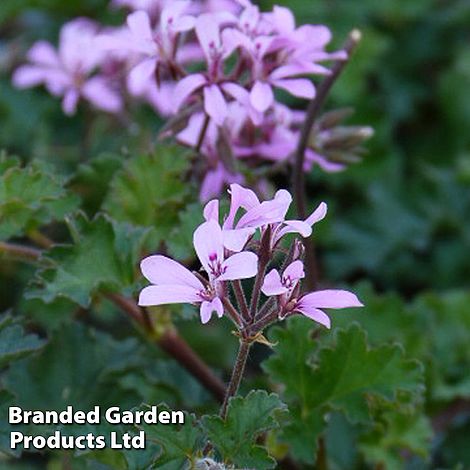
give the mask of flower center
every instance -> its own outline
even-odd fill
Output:
[[[222,262],[217,258],[217,254],[212,252],[209,256],[209,263],[210,273],[209,273],[212,277],[216,278],[225,273],[226,271],[226,267],[222,266]]]

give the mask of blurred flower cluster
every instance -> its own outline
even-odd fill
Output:
[[[291,161],[306,113],[294,109],[279,100],[289,95],[298,99],[312,100],[316,92],[311,76],[330,74],[325,61],[346,60],[346,51],[327,52],[326,47],[332,38],[329,29],[322,25],[296,25],[294,15],[287,7],[275,6],[268,12],[263,12],[248,0],[203,1],[113,0],[111,7],[131,9],[123,26],[107,28],[82,17],[63,25],[57,49],[44,40],[36,43],[28,53],[29,63],[18,68],[12,79],[17,87],[29,87],[43,84],[51,94],[62,97],[63,112],[70,115],[75,113],[79,99],[84,99],[100,110],[112,113],[122,113],[129,98],[150,104],[158,114],[168,120],[161,135],[175,138],[182,144],[193,148],[203,157],[200,197],[204,202],[219,194],[226,184],[246,182],[243,168],[257,166],[267,161],[281,165]],[[330,159],[328,142],[332,140],[338,145],[338,132],[331,128],[318,134],[312,133],[305,160],[305,171],[309,171],[315,163],[328,172],[340,171],[350,159]],[[358,144],[371,134],[360,128],[340,130],[340,144],[344,144],[344,135]]]
[[[288,252],[284,254],[284,259],[280,270],[274,268],[266,273],[268,267],[280,254],[279,243],[286,234],[294,234],[308,238],[312,233],[312,226],[326,216],[327,206],[322,202],[305,221],[285,219],[293,197],[285,190],[278,190],[273,199],[261,202],[254,192],[237,184],[232,184],[230,188],[231,200],[230,210],[220,225],[219,200],[211,200],[204,208],[205,222],[196,229],[193,236],[194,247],[207,278],[191,271],[177,262],[163,255],[153,255],[144,259],[141,264],[142,273],[152,284],[141,291],[138,303],[143,306],[148,306],[177,303],[189,303],[199,305],[201,322],[206,324],[215,312],[220,318],[226,312],[241,333],[253,337],[269,324],[299,312],[330,329],[330,320],[323,308],[361,307],[361,303],[353,293],[343,290],[324,290],[301,294],[301,280],[305,277],[303,261],[303,244],[295,238]],[[249,306],[240,280],[256,277]],[[261,291],[267,299],[261,308],[257,308]],[[238,310],[230,303],[231,289],[237,300]]]

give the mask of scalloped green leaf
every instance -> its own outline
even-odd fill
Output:
[[[278,343],[273,354],[264,364],[265,370],[270,374],[272,379],[285,385],[285,395],[292,413],[292,422],[283,430],[283,437],[290,444],[295,456],[309,463],[313,461],[315,453],[315,439],[322,431],[322,417],[328,410],[335,409],[342,411],[352,423],[371,423],[370,411],[379,400],[398,403],[398,393],[404,392],[417,400],[424,391],[422,366],[416,361],[406,359],[401,347],[397,345],[387,345],[375,348],[369,348],[364,331],[355,323],[346,330],[338,330],[334,347],[325,347],[319,350],[311,334],[312,328],[308,326],[308,320],[301,318],[293,318],[285,329],[275,328],[272,333],[271,340]]]
[[[185,464],[190,462],[193,463],[198,451],[198,442],[201,438],[201,431],[196,425],[196,420],[194,415],[184,412],[185,418],[184,424],[178,425],[171,424],[167,425],[152,425],[144,424],[137,426],[145,431],[146,439],[151,442],[156,443],[161,447],[161,451],[156,460],[155,464],[157,468],[163,468],[168,470],[185,468]],[[158,405],[159,411],[164,410],[171,411],[165,404]],[[139,409],[150,408],[147,404]]]
[[[98,289],[116,289],[131,286],[134,280],[135,269],[138,259],[138,253],[147,235],[147,230],[122,223],[115,223],[105,216],[100,215],[91,220],[82,214],[78,214],[69,224],[75,243],[71,245],[56,246],[46,252],[43,256],[53,263],[53,267],[48,267],[39,272],[32,287],[27,293],[28,298],[39,298],[47,303],[61,297],[67,298],[84,307],[89,306],[93,296]]]
[[[361,438],[359,447],[366,460],[371,464],[392,470],[399,470],[405,467],[405,451],[426,458],[428,455],[433,433],[429,420],[424,416],[418,413],[410,414],[402,414],[391,411],[386,411],[380,418],[371,431]]]
[[[4,240],[14,236],[18,236],[54,220],[59,220],[77,208],[79,200],[77,196],[67,192],[64,188],[59,178],[33,165],[22,168],[18,166],[8,165],[4,162],[0,176],[0,239]]]
[[[152,227],[152,244],[156,245],[169,237],[173,230],[179,223],[178,213],[185,208],[190,199],[190,186],[182,177],[188,168],[189,162],[183,148],[174,146],[160,146],[156,149],[155,153],[138,156],[127,161],[123,169],[117,172],[114,177],[103,207],[115,220],[126,221],[138,226]]]
[[[26,334],[22,326],[17,323],[11,316],[0,316],[0,369],[2,368],[11,362],[22,358],[36,351],[42,347],[46,343],[34,334]]]
[[[11,393],[5,390],[0,390],[0,415],[2,418],[0,421],[0,458],[2,453],[12,456],[18,457],[21,453],[19,449],[11,449],[10,444],[10,433],[15,430],[13,425],[9,424],[8,420],[6,418],[8,415],[8,409],[10,406],[14,406],[15,402],[14,397]]]
[[[54,334],[39,354],[17,361],[10,366],[4,377],[5,388],[15,395],[17,404],[25,409],[34,409],[43,410],[48,409],[63,410],[69,404],[79,409],[90,409],[96,405],[114,405],[118,402],[121,407],[132,406],[140,399],[135,392],[119,387],[119,375],[133,368],[138,368],[141,357],[137,340],[116,341],[106,334],[87,329],[81,324],[75,322],[65,326]]]
[[[286,407],[276,394],[269,394],[263,390],[252,391],[245,397],[235,397],[230,400],[225,421],[218,416],[207,416],[202,419],[202,426],[206,433],[209,440],[221,456],[224,462],[242,467],[261,469],[274,468],[275,463],[264,448],[256,444],[257,437],[268,430],[278,427],[278,420],[282,412],[286,411]]]

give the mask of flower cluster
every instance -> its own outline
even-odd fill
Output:
[[[353,293],[343,290],[322,290],[305,294],[301,294],[301,281],[305,276],[302,258],[303,251],[301,243],[297,239],[293,242],[280,270],[274,268],[266,272],[281,251],[281,240],[288,234],[296,234],[306,238],[311,235],[313,225],[325,217],[327,208],[324,202],[305,220],[285,220],[292,198],[287,190],[279,190],[271,200],[260,202],[254,192],[234,183],[230,187],[231,201],[230,209],[224,220],[220,221],[219,200],[211,200],[204,208],[205,222],[194,231],[193,241],[195,250],[206,276],[192,272],[177,262],[163,255],[155,255],[145,258],[141,264],[142,273],[152,284],[141,291],[139,301],[140,306],[148,306],[177,303],[189,303],[199,305],[201,322],[206,324],[215,312],[219,318],[226,313],[239,329],[253,336],[269,323],[299,313],[304,315],[329,328],[330,320],[323,308],[334,308],[358,307],[362,305]],[[255,278],[250,305],[247,303],[241,279]],[[266,297],[264,304],[259,308],[258,304],[261,293]],[[238,311],[233,305],[231,300],[232,294],[237,299]]]
[[[57,50],[44,40],[36,43],[28,53],[29,64],[18,67],[12,79],[17,87],[29,87],[43,84],[51,94],[63,97],[63,111],[69,115],[75,113],[80,97],[99,109],[113,113],[121,113],[129,97],[148,103],[161,115],[175,123],[166,127],[166,133],[177,139],[181,144],[193,147],[204,157],[200,198],[205,202],[221,193],[225,185],[245,182],[243,168],[257,166],[265,162],[290,163],[305,113],[290,108],[278,100],[279,92],[301,99],[312,99],[316,92],[311,75],[329,75],[329,69],[322,64],[326,61],[347,59],[344,51],[329,52],[325,49],[331,39],[330,31],[323,25],[296,25],[292,12],[286,7],[276,6],[269,12],[263,12],[248,0],[199,1],[181,0],[113,0],[112,7],[131,9],[124,25],[117,27],[104,27],[83,18],[73,20],[62,27]],[[322,152],[313,134],[313,141],[306,152],[305,171],[317,164],[325,171],[332,172],[342,170],[345,162],[329,161],[328,152]]]

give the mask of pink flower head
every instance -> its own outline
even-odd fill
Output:
[[[142,273],[153,285],[146,287],[140,292],[139,305],[146,306],[179,303],[185,303],[200,304],[200,316],[202,323],[208,323],[214,311],[220,318],[223,314],[223,306],[221,298],[220,283],[224,281],[249,278],[256,275],[258,260],[257,256],[251,252],[245,252],[237,253],[226,258],[222,240],[222,230],[216,222],[212,220],[204,223],[196,229],[193,239],[194,246],[199,259],[209,279],[206,285],[194,274],[177,262],[161,255],[150,256],[144,259],[141,264]]]
[[[274,296],[272,295],[282,296],[281,304],[285,305],[301,279],[305,277],[304,268],[302,261],[296,260],[286,267],[281,276],[277,270],[273,269],[266,275],[261,289],[264,294],[268,296]]]
[[[291,195],[285,190],[280,190],[276,192],[275,197],[271,200],[260,202],[257,196],[252,190],[244,188],[237,184],[230,185],[231,203],[229,213],[223,223],[223,238],[224,246],[231,251],[241,251],[250,237],[257,229],[270,224],[278,223],[284,219],[292,199]],[[204,210],[204,215],[207,220],[219,220],[219,204],[217,200],[213,200],[208,203]]]
[[[227,58],[233,51],[233,48],[228,47],[222,40],[220,33],[220,23],[227,19],[215,13],[204,13],[197,18],[196,25],[196,34],[200,45],[204,53],[207,65],[207,74],[198,73],[189,75],[179,81],[175,89],[175,113],[179,110],[182,104],[193,94],[202,90],[202,94],[205,112],[217,125],[222,126],[228,114],[228,108],[226,100],[224,96],[224,87],[222,69],[223,60]]]
[[[281,276],[277,270],[273,269],[266,275],[261,290],[267,296],[277,296],[280,308],[279,318],[282,319],[296,312],[300,313],[329,328],[331,327],[330,318],[320,309],[325,308],[337,308],[335,309],[363,306],[355,294],[344,290],[324,290],[306,294],[297,298],[299,281],[305,276],[303,264],[300,260],[296,260],[285,269]]]
[[[362,307],[363,305],[354,293],[344,290],[330,289],[332,290],[323,290],[310,293],[302,296],[298,299],[293,299],[288,307],[287,314],[297,312],[329,328],[331,327],[330,317],[321,309],[328,308],[339,309],[357,307]]]
[[[103,35],[100,39],[101,45],[104,49],[113,50],[126,50],[139,54],[142,58],[131,71],[128,78],[128,86],[131,93],[138,95],[145,91],[151,78],[159,69],[160,65],[171,68],[175,66],[176,55],[178,48],[178,38],[180,33],[187,32],[194,28],[195,18],[184,13],[191,3],[185,0],[175,0],[170,3],[162,10],[158,27],[154,30],[148,12],[141,10],[136,11],[127,16],[127,34],[119,36],[113,35]]]
[[[311,236],[314,224],[324,219],[327,213],[327,205],[323,201],[304,221],[296,220],[285,220],[277,225],[273,231],[272,242],[272,248],[280,241],[280,239],[288,233],[298,233],[304,238]]]
[[[91,21],[80,18],[65,24],[61,29],[58,50],[46,41],[39,41],[29,50],[28,57],[30,64],[19,67],[13,75],[13,84],[21,89],[44,84],[51,94],[63,97],[62,106],[65,114],[70,115],[74,114],[80,97],[84,98],[100,109],[110,112],[119,112],[122,107],[122,101],[120,95],[111,87],[109,82],[104,77],[97,75],[90,77],[93,70],[99,65],[102,58],[102,53],[95,45],[97,26]]]

